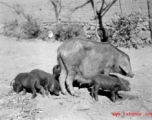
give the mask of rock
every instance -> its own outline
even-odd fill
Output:
[[[50,30],[48,33],[48,37],[51,39],[54,37],[53,32]]]
[[[145,40],[149,38],[150,38],[150,31],[145,31],[141,30],[139,33],[139,37],[143,40]]]
[[[4,32],[4,24],[0,24],[0,34]]]

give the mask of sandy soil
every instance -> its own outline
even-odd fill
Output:
[[[12,87],[10,87],[10,82],[18,73],[23,72],[27,72],[33,69],[37,68],[52,73],[52,69],[56,62],[56,51],[61,42],[54,42],[32,41],[18,41],[14,38],[11,38],[0,36],[0,99],[0,120],[120,120],[144,120],[152,119],[152,62],[152,47],[148,46],[137,50],[133,49],[121,49],[124,51],[130,56],[131,60],[132,68],[135,74],[134,78],[129,78],[125,77],[131,84],[132,91],[126,92],[120,92],[124,99],[118,101],[115,103],[111,102],[107,97],[103,95],[99,95],[99,102],[94,101],[91,97],[89,91],[85,88],[79,89],[80,93],[80,97],[74,97],[69,95],[65,96],[61,94],[60,96],[48,96],[44,98],[38,93],[35,99],[31,100],[31,94],[29,93],[23,96],[22,94],[11,94]],[[117,118],[114,113],[118,115]]]

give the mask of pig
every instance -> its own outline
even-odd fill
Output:
[[[55,65],[52,70],[53,72],[53,74],[56,80],[59,80],[60,73],[60,69],[61,70],[59,65]]]
[[[131,89],[129,85],[131,84],[126,80],[118,77],[113,76],[109,76],[102,74],[98,74],[100,75],[97,75],[93,77],[92,78],[92,82],[93,86],[92,88],[91,95],[93,98],[94,96],[96,101],[100,100],[98,98],[98,92],[100,87],[103,90],[109,90],[111,94],[111,99],[114,103],[120,96],[118,95],[118,91],[130,91]]]
[[[33,100],[36,96],[36,92],[38,92],[35,90],[40,90],[41,93],[43,97],[45,96],[44,93],[45,92],[43,88],[40,84],[39,79],[34,75],[30,73],[19,73],[15,78],[13,84],[12,82],[13,86],[13,90],[18,93],[22,91],[23,89],[23,95],[25,95],[27,90],[30,90],[32,93],[32,98]]]
[[[44,88],[46,92],[45,91],[46,95],[48,95],[50,91],[51,93],[58,96],[60,91],[60,87],[59,82],[55,79],[53,75],[42,70],[38,69],[33,69],[35,70],[30,71],[30,73],[38,77],[40,82],[40,86],[41,84]]]
[[[73,83],[75,79],[75,78],[79,77],[84,76],[82,77],[87,79],[82,82],[85,83],[89,83],[88,78],[90,78],[97,75],[98,74],[102,74],[109,75],[112,73],[118,73],[125,76],[130,77],[132,78],[134,75],[131,66],[130,59],[128,55],[111,44],[110,43],[106,43],[91,41],[85,40],[87,39],[77,38],[73,38],[72,40],[66,41],[58,47],[57,52],[57,60],[61,70],[59,80],[62,94],[66,95],[69,91],[71,95],[75,96],[77,94],[76,93],[73,88]],[[80,72],[81,76],[79,76],[78,72],[79,74]]]

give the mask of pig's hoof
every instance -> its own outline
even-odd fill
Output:
[[[45,94],[42,94],[42,97],[45,98]]]
[[[79,97],[79,94],[78,93],[74,93],[73,96],[78,97]]]
[[[34,99],[36,97],[32,96],[31,99]]]
[[[123,97],[119,95],[118,96],[119,99],[123,99]]]
[[[115,99],[111,99],[111,101],[115,103],[117,101]]]
[[[46,96],[50,95],[49,94],[49,92],[45,92]]]
[[[26,95],[25,91],[24,93],[23,91],[22,95]]]
[[[69,94],[65,91],[60,92],[64,95],[65,95]]]
[[[74,91],[70,91],[71,95],[77,97],[80,95],[78,93]]]
[[[117,93],[116,100],[121,99],[123,99],[123,97],[118,94]]]
[[[98,102],[100,100],[98,99],[94,99]]]
[[[114,103],[117,101],[115,100],[111,101]]]

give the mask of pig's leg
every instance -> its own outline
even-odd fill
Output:
[[[104,74],[109,76],[111,69],[110,67],[104,69]]]
[[[101,85],[95,85],[94,96],[95,96],[95,100],[98,101],[99,101],[98,97],[98,93],[100,86]]]
[[[63,63],[62,59],[60,58],[58,58],[59,63],[61,68],[61,71],[60,75],[59,80],[60,85],[62,94],[66,95],[67,93],[66,86],[65,86],[67,75],[67,71],[64,64]]]
[[[45,91],[43,87],[42,87],[38,81],[36,81],[35,88],[34,88],[33,86],[32,90],[35,95],[35,90],[33,89],[37,88],[36,89],[40,90],[40,92],[44,98],[45,96]]]
[[[116,98],[115,91],[112,90],[111,93],[111,99],[114,103],[116,100]]]
[[[36,96],[36,91],[33,85],[31,89],[32,93],[32,98],[30,99],[34,99]]]
[[[69,91],[71,95],[75,96],[79,96],[75,93],[73,86],[73,82],[76,75],[76,72],[72,69],[68,69],[68,75],[66,81],[67,86]]]
[[[118,91],[114,92],[116,93],[116,99],[122,99],[123,97],[118,94]]]
[[[48,85],[46,85],[44,86],[45,92],[45,94],[48,95],[49,94]]]
[[[53,82],[49,90],[49,91],[53,93],[54,91],[54,86],[55,86]]]
[[[94,99],[94,94],[95,90],[94,92],[95,87],[94,85],[91,89],[91,95]]]
[[[22,95],[25,95],[26,94],[26,90],[27,89],[23,88],[23,91]]]

